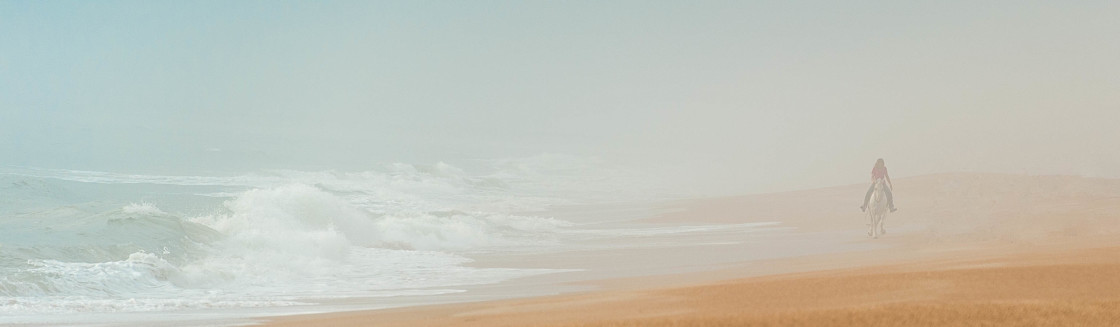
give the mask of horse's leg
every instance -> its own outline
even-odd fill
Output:
[[[873,239],[877,239],[878,237],[877,229],[878,219],[877,215],[872,214],[872,219],[871,234]]]
[[[873,238],[878,238],[878,215],[873,211],[872,210],[871,217],[871,224],[869,232],[869,236]]]
[[[869,237],[874,237],[875,222],[875,218],[874,214],[870,211],[869,210],[868,215],[870,222],[868,225],[869,227],[868,233],[867,233]]]

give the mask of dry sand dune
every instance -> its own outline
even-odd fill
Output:
[[[896,326],[1032,326],[1041,325],[1120,326],[1120,180],[1056,176],[1031,176],[988,174],[940,174],[895,180],[899,212],[888,219],[888,227],[907,226],[904,230],[879,241],[892,246],[877,251],[810,256],[761,262],[781,274],[753,277],[758,271],[724,271],[725,281],[712,283],[688,274],[671,278],[699,281],[690,286],[662,288],[655,277],[637,281],[602,281],[607,290],[573,295],[375,311],[277,318],[269,325],[488,326]],[[803,191],[710,199],[675,204],[686,209],[653,219],[657,221],[736,223],[758,221],[780,221],[804,231],[846,230],[865,223],[857,208],[866,184]],[[611,283],[631,286],[611,290]]]

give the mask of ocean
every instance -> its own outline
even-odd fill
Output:
[[[182,320],[187,324],[200,316],[233,323],[229,318],[338,310],[324,303],[342,303],[347,299],[366,299],[367,307],[386,307],[416,303],[448,301],[447,294],[468,301],[472,286],[495,285],[526,277],[586,271],[589,267],[546,267],[529,259],[508,261],[501,267],[473,265],[477,259],[498,257],[545,258],[556,253],[665,245],[659,236],[770,229],[772,224],[720,225],[633,225],[628,221],[656,214],[662,201],[686,196],[652,184],[644,176],[588,159],[549,155],[518,159],[482,160],[459,166],[448,164],[381,164],[364,171],[265,170],[248,173],[207,176],[159,175],[17,167],[0,167],[0,323],[130,324],[140,321]],[[529,293],[513,291],[498,297],[524,296]]]

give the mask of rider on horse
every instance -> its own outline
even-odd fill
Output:
[[[871,173],[871,179],[872,183],[867,192],[862,206],[860,207],[861,211],[865,211],[875,186],[875,182],[880,179],[885,179],[889,188],[884,188],[891,213],[898,209],[894,206],[892,191],[893,187],[883,159],[879,157]]]

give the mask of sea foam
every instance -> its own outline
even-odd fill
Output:
[[[0,313],[12,314],[125,312],[298,305],[329,297],[418,295],[461,292],[457,287],[500,282],[512,278],[559,271],[547,269],[479,268],[467,266],[473,253],[523,251],[556,246],[573,222],[521,213],[549,206],[587,201],[574,189],[566,197],[558,187],[581,177],[574,170],[533,171],[540,163],[522,166],[500,161],[483,172],[471,173],[443,162],[431,165],[389,164],[378,170],[359,172],[273,170],[231,177],[139,175],[67,170],[19,169],[0,174],[0,195],[13,200],[0,223]]]

